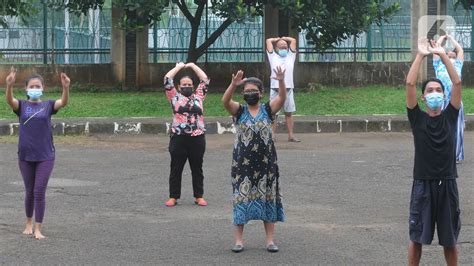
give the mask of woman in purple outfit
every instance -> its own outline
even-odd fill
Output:
[[[65,73],[61,73],[61,81],[63,89],[61,99],[55,100],[42,100],[44,85],[43,78],[39,75],[33,75],[27,78],[26,83],[27,100],[19,100],[13,97],[13,87],[16,77],[16,69],[12,67],[10,73],[6,79],[7,88],[5,90],[7,102],[15,113],[19,118],[19,137],[18,152],[19,168],[24,181],[25,189],[25,197],[26,227],[22,234],[30,235],[34,235],[36,239],[43,239],[46,237],[41,233],[45,206],[45,201],[46,189],[48,181],[53,169],[55,157],[55,149],[53,143],[51,124],[51,116],[57,112],[61,108],[67,105],[69,97],[69,93],[70,79]],[[33,212],[35,215],[35,226],[33,231]]]

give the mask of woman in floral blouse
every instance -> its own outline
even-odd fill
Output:
[[[204,179],[202,167],[205,150],[205,139],[204,108],[203,104],[207,91],[209,80],[205,72],[193,63],[188,63],[178,62],[176,66],[167,73],[164,79],[164,83],[166,95],[173,111],[173,120],[170,131],[171,135],[170,139],[169,150],[171,157],[171,166],[169,181],[169,199],[166,203],[166,206],[171,207],[176,205],[181,195],[181,184],[183,168],[187,160],[189,160],[192,176],[193,190],[196,204],[200,206],[207,206],[207,202],[203,199],[203,179]],[[179,71],[186,68],[191,68],[200,80],[198,87],[194,89],[194,83],[192,78],[188,75],[180,77],[177,89],[174,84],[173,79]]]

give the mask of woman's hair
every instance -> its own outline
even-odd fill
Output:
[[[246,84],[252,84],[257,86],[261,94],[262,93],[264,92],[263,83],[261,80],[255,77],[248,77],[250,78],[246,78],[243,84],[244,88]]]
[[[436,82],[440,84],[443,91],[444,93],[445,89],[444,86],[442,82],[442,81],[437,78],[430,78],[426,80],[422,83],[421,90],[422,88],[422,94],[424,94],[424,92],[428,83],[431,82]]]
[[[44,86],[44,80],[42,76],[38,74],[35,74],[28,76],[25,83],[25,87],[28,87],[28,85],[31,80],[38,79],[40,80],[42,85]]]
[[[192,82],[194,87],[194,84],[196,84],[195,80],[191,75],[185,74],[184,75],[177,77],[179,78],[178,81],[179,79],[178,85],[180,85],[182,79],[187,78],[189,78]]]

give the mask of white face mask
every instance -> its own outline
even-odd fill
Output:
[[[454,58],[450,58],[451,63],[454,65],[456,61],[456,59]]]

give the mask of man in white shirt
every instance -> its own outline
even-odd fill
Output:
[[[282,37],[280,38],[270,38],[266,40],[266,48],[271,70],[276,68],[278,66],[282,67],[285,71],[285,83],[287,90],[287,97],[283,109],[285,116],[285,120],[288,131],[288,142],[299,142],[301,141],[294,136],[294,123],[292,113],[296,111],[296,108],[293,93],[294,86],[293,77],[294,64],[296,59],[296,39],[289,37]],[[278,96],[278,81],[272,78],[271,77],[270,94],[270,100],[277,96]],[[276,120],[273,127],[274,134],[276,133],[277,125]],[[273,78],[274,73],[270,74]]]

